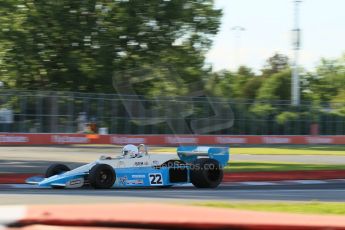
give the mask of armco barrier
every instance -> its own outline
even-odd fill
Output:
[[[91,205],[61,205],[29,206],[10,206],[0,207],[0,213],[5,213],[0,220],[0,225],[18,229],[43,229],[37,226],[84,227],[104,227],[140,229],[245,229],[260,230],[264,229],[296,230],[341,229],[345,229],[345,216],[324,215],[309,215],[244,211],[227,209],[165,204],[137,203],[135,204]]]
[[[97,135],[75,134],[38,134],[16,133],[4,133],[0,135],[0,145],[55,145],[78,144],[135,144],[144,143],[150,145],[155,145],[176,146],[181,144],[186,145],[219,145],[242,144],[306,144],[345,144],[345,135],[337,136],[259,136],[245,135],[241,136],[223,135],[122,135],[118,134],[108,135]]]

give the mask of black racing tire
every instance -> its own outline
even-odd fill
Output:
[[[64,186],[50,186],[54,189],[64,189],[66,187]]]
[[[65,172],[70,171],[70,168],[67,166],[63,164],[53,164],[51,165],[50,165],[46,171],[45,176],[47,178],[51,177],[52,176],[60,174]]]
[[[104,164],[96,164],[90,170],[88,179],[91,186],[96,189],[108,189],[112,187],[115,182],[116,178],[116,174],[114,170],[110,165]]]
[[[190,174],[190,178],[191,182],[195,187],[200,188],[216,188],[222,182],[223,176],[223,170],[220,164],[217,160],[208,158],[202,158],[194,161],[191,166]]]

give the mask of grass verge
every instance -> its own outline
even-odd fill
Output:
[[[230,149],[231,154],[240,154],[263,155],[345,155],[345,146],[306,146],[302,145],[304,146],[281,146],[259,147],[235,147]]]
[[[230,203],[226,202],[212,202],[194,203],[194,205],[211,207],[235,209],[256,211],[279,212],[297,213],[310,214],[322,214],[345,215],[345,203],[337,202],[317,202],[311,201],[313,202],[294,202],[290,203],[284,202],[252,202],[248,203],[244,202],[234,202]]]
[[[324,145],[318,146],[300,145],[278,146],[272,146],[266,147],[268,146],[253,147],[230,147],[230,154],[239,154],[262,155],[345,155],[345,146],[341,145],[330,146]],[[176,147],[162,147],[160,148],[156,148],[150,149],[150,152],[155,153],[176,153]]]

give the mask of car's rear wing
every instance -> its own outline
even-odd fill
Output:
[[[177,153],[179,157],[182,161],[190,163],[198,158],[207,157],[219,161],[222,166],[226,166],[229,160],[229,148],[227,147],[218,147],[198,146],[181,146],[177,148]]]

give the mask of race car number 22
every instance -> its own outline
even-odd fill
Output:
[[[159,173],[155,173],[157,174],[149,174],[150,181],[150,185],[162,185],[163,183],[162,179],[162,175]]]

